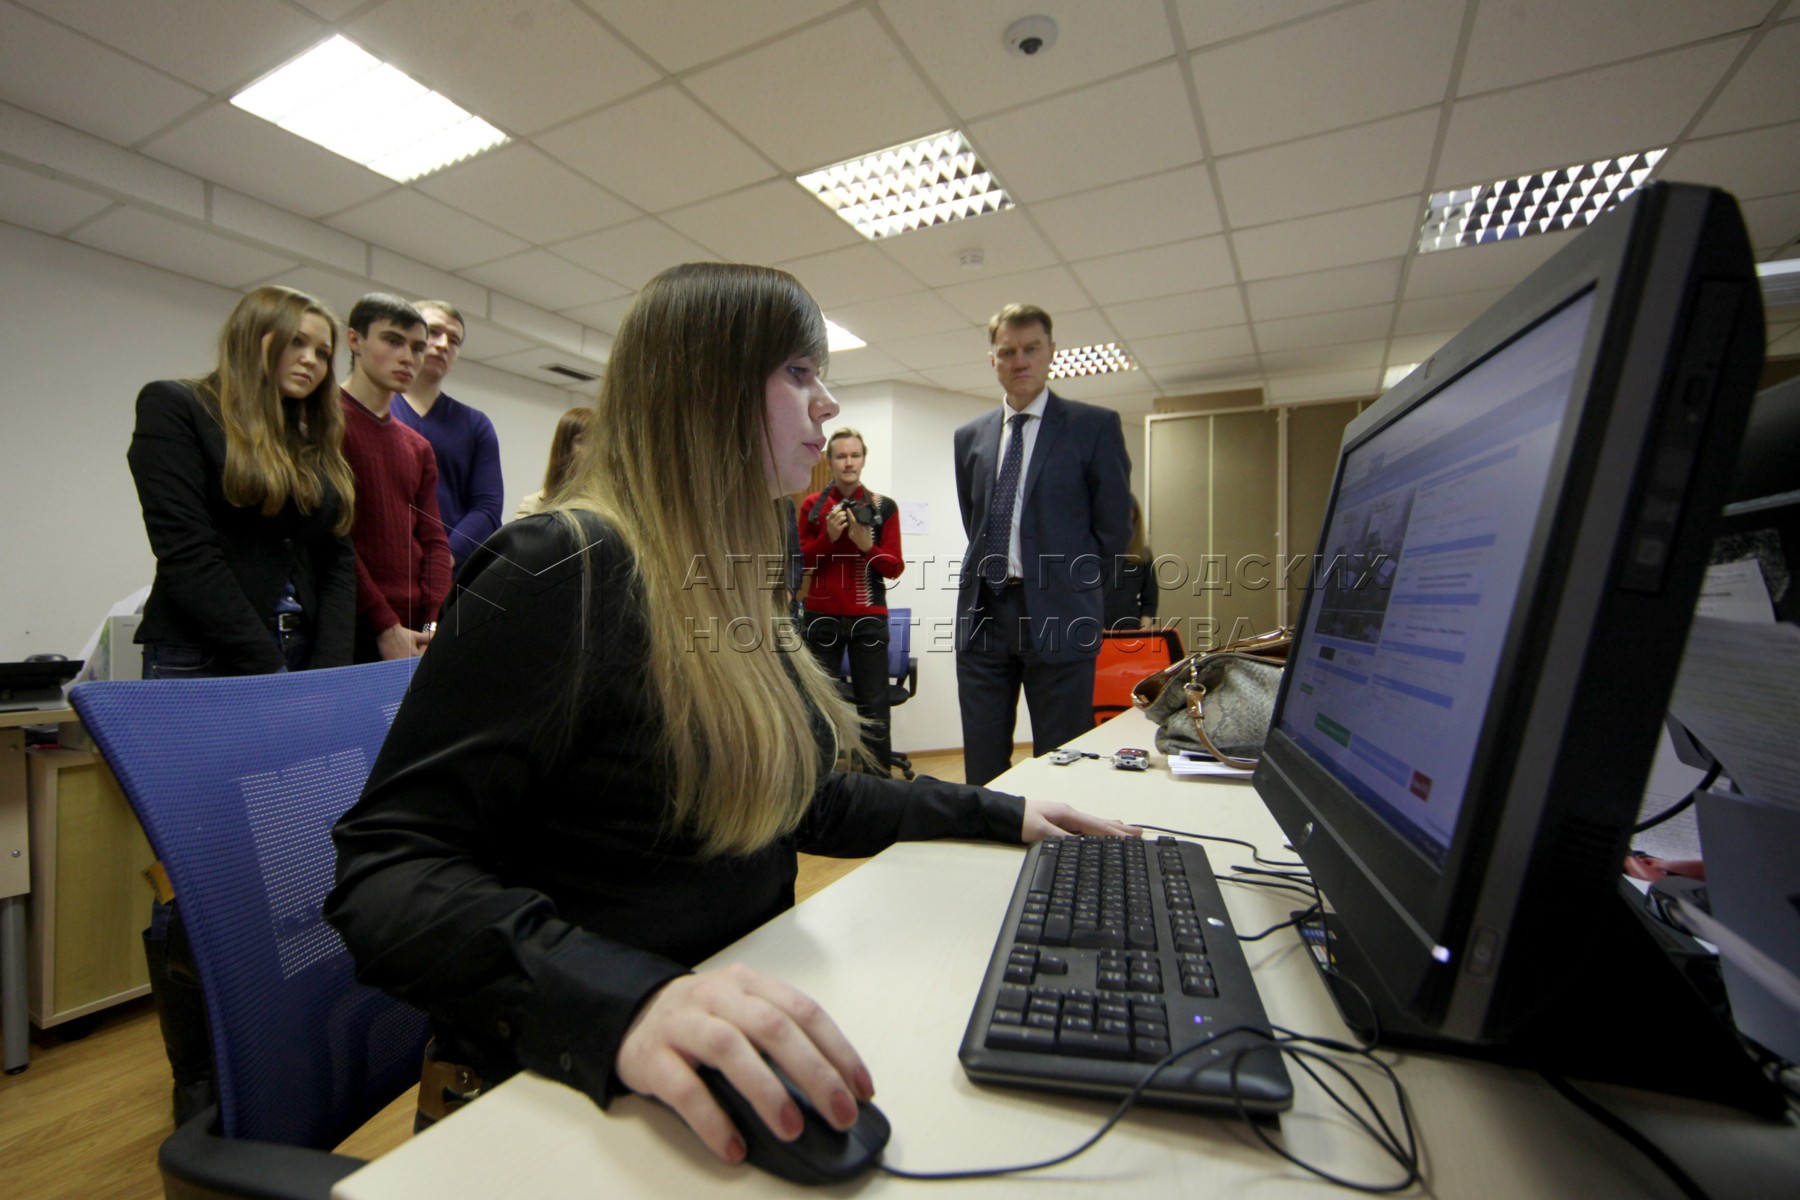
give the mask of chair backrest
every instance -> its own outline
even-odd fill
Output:
[[[91,682],[72,689],[71,701],[113,771],[171,878],[198,968],[210,1023],[224,1136],[322,1148],[334,1146],[415,1080],[427,1029],[424,1015],[354,981],[352,961],[337,933],[321,919],[322,902],[333,883],[335,858],[329,829],[358,797],[408,685],[415,659],[325,670],[204,680]]]
[[[1183,650],[1179,634],[1172,628],[1105,631],[1096,664],[1093,708],[1095,725],[1131,707],[1131,690],[1139,681],[1181,659]]]

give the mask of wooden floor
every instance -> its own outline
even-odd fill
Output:
[[[155,1164],[156,1148],[172,1129],[170,1081],[155,1014],[147,998],[113,1008],[91,1019],[91,1032],[79,1040],[66,1040],[55,1031],[34,1031],[30,1068],[15,1076],[0,1076],[0,1192],[12,1200],[155,1200],[163,1194]],[[369,1159],[404,1140],[410,1133],[414,1100],[409,1091],[339,1147],[346,1153]],[[796,894],[803,900],[867,860],[832,860],[803,855]],[[912,755],[916,771],[959,783],[962,778],[961,752]],[[1030,752],[1022,746],[1015,754],[1015,762]]]

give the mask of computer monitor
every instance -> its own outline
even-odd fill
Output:
[[[1311,582],[1255,785],[1327,899],[1332,962],[1324,972],[1347,1019],[1386,1042],[1513,1061],[1581,1078],[1614,1079],[1778,1112],[1781,1100],[1670,962],[1618,888],[1618,878],[1763,356],[1763,315],[1752,256],[1735,201],[1714,188],[1655,184],[1600,218],[1346,429]]]

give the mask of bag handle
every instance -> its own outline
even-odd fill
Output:
[[[1205,728],[1203,707],[1206,688],[1202,683],[1195,682],[1184,685],[1188,712],[1196,734],[1209,754],[1224,765],[1239,769],[1254,769],[1260,761],[1256,758],[1241,759],[1225,754],[1212,741]]]
[[[1235,641],[1216,649],[1193,652],[1183,659],[1139,681],[1132,689],[1131,697],[1133,705],[1141,710],[1150,708],[1162,694],[1164,689],[1184,673],[1197,685],[1199,671],[1205,660],[1215,654],[1238,653],[1285,662],[1296,630],[1291,626],[1281,626],[1274,630]]]

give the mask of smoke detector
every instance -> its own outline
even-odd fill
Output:
[[[1056,22],[1047,16],[1038,15],[1022,18],[1008,27],[1003,36],[1003,42],[1010,53],[1024,57],[1035,57],[1049,50],[1055,43],[1058,33]]]

